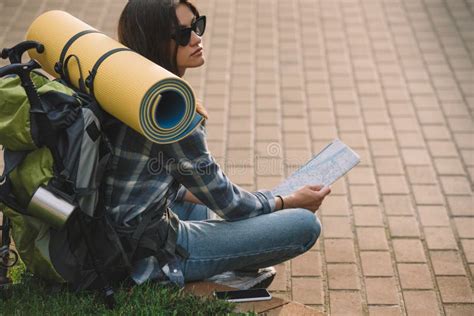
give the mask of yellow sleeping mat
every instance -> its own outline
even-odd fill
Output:
[[[115,40],[98,31],[80,20],[65,12],[56,10],[47,12],[35,19],[27,33],[27,39],[43,43],[45,52],[39,55],[35,50],[29,50],[30,57],[36,59],[47,73],[58,78],[61,72],[67,74],[71,84],[81,89],[80,77],[86,79],[92,72],[91,80],[83,80],[90,84],[85,89],[93,94],[100,105],[105,111],[154,142],[163,144],[175,142],[187,136],[203,119],[196,111],[195,94],[187,82],[163,68],[127,48]]]

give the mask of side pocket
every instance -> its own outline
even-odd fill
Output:
[[[50,246],[51,257],[56,269],[75,290],[90,289],[96,288],[102,286],[99,281],[92,259],[94,257],[97,267],[112,284],[121,282],[129,276],[131,269],[130,262],[123,248],[119,238],[111,222],[104,216],[95,218],[91,218],[84,214],[77,212],[68,222],[67,226],[60,231],[52,230],[52,236]],[[82,216],[85,223],[85,231],[80,230],[79,220],[78,216]],[[87,233],[93,249],[88,249],[85,239]]]

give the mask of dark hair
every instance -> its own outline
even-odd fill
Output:
[[[193,13],[197,17],[199,17],[199,13],[195,6],[187,0],[129,0],[121,14],[118,25],[118,38],[121,43],[160,66],[177,75],[179,74],[176,62],[177,50],[177,45],[173,46],[170,44],[172,39],[171,37],[174,31],[179,28],[179,22],[176,13],[176,7],[180,4],[186,5]]]

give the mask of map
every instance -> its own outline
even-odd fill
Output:
[[[272,190],[274,195],[286,195],[292,193],[298,188],[307,185],[321,184],[327,186],[332,184],[359,163],[360,159],[359,155],[341,141],[337,139],[329,144],[319,153],[292,174],[280,184]]]

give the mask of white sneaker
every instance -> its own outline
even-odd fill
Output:
[[[276,274],[275,268],[271,267],[263,268],[256,271],[247,272],[245,271],[230,271],[215,275],[207,279],[208,281],[236,288],[242,290],[254,288],[267,288],[272,282]]]

